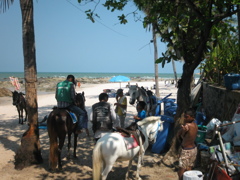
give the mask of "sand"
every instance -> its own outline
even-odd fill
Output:
[[[21,137],[28,127],[26,123],[23,125],[18,124],[18,116],[16,107],[12,105],[12,97],[0,97],[0,169],[1,179],[16,179],[20,180],[45,179],[73,179],[88,180],[92,179],[92,151],[94,144],[92,137],[91,124],[89,121],[90,138],[86,136],[86,133],[82,133],[79,138],[77,152],[78,159],[74,159],[71,155],[70,159],[67,158],[66,141],[62,152],[63,170],[52,173],[48,171],[48,162],[49,140],[47,132],[45,129],[40,129],[41,150],[44,161],[41,165],[33,165],[20,171],[14,170],[14,156],[20,144]],[[149,149],[146,153],[144,160],[145,163],[141,169],[140,176],[144,179],[157,180],[161,179],[168,180],[178,179],[177,174],[174,168],[169,168],[162,165],[160,166],[155,164],[162,158],[159,154],[153,154]],[[91,106],[98,101],[98,95],[105,89],[116,89],[120,88],[120,83],[103,83],[99,84],[95,83],[93,84],[85,83],[75,89],[79,92],[85,91],[86,103],[86,109],[89,114],[90,112]],[[51,109],[56,103],[54,96],[54,91],[45,91],[41,89],[38,93],[39,121],[41,121],[44,117],[50,113]],[[123,179],[127,170],[127,162],[116,162],[107,179],[114,179],[118,180]],[[160,81],[160,96],[162,98],[172,92],[171,98],[176,98],[177,88],[171,84],[165,85],[164,81]],[[126,125],[130,124],[133,120],[133,115],[137,114],[135,106],[128,104],[127,111]],[[154,82],[150,81],[146,82],[138,82],[138,85],[149,88],[153,87]],[[136,161],[134,161],[130,176],[134,180],[136,167]],[[121,83],[121,86],[124,90],[125,94],[128,90],[126,87],[127,83]],[[115,98],[109,98],[109,102],[112,103],[116,102]],[[137,82],[131,82],[131,84],[135,84]]]

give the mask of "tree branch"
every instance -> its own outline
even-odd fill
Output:
[[[214,26],[214,24],[216,24],[222,20],[227,17],[229,17],[235,14],[237,14],[238,10],[237,9],[233,11],[229,10],[231,9],[229,7],[228,10],[226,13],[215,15],[216,19],[212,22]]]
[[[203,14],[202,14],[191,0],[185,0],[187,4],[189,7],[190,8],[191,8],[200,19],[205,19]]]

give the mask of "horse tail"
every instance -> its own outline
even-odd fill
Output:
[[[53,110],[48,117],[47,121],[47,125],[48,133],[50,139],[50,143],[49,158],[49,166],[51,170],[55,170],[57,166],[58,158],[58,147],[57,134],[56,115]]]
[[[101,153],[101,147],[102,143],[100,142],[98,142],[95,146],[93,152],[93,156],[92,160],[93,158],[92,164],[93,162],[93,180],[101,180],[102,169],[103,161]]]

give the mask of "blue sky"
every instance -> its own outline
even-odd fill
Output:
[[[152,33],[143,28],[142,22],[134,22],[132,15],[128,16],[129,23],[125,25],[121,25],[116,17],[124,13],[129,13],[136,9],[133,5],[129,4],[127,8],[124,12],[118,12],[112,13],[100,5],[97,11],[101,18],[94,23],[87,19],[84,11],[90,8],[86,6],[80,6],[76,0],[70,0],[70,2],[66,0],[58,1],[60,0],[34,0],[34,20],[36,48],[37,72],[101,72],[146,73],[154,73],[154,53],[153,44],[149,42],[152,38]],[[24,66],[22,44],[21,14],[19,1],[15,0],[12,6],[4,13],[0,15],[0,25],[1,23],[0,34],[1,38],[0,45],[0,57],[1,61],[0,72],[24,72]],[[163,69],[159,63],[159,73],[173,73],[172,63],[168,63]],[[165,51],[166,46],[158,40],[158,52],[159,56]],[[177,73],[182,73],[182,67],[183,63],[177,63]]]

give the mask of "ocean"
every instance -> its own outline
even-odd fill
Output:
[[[85,73],[73,72],[50,72],[38,72],[37,75],[38,78],[42,78],[61,77],[67,77],[67,75],[72,74],[77,78],[110,78],[114,76],[120,75],[129,77],[130,79],[133,78],[137,78],[152,79],[155,77],[154,73],[93,73],[89,72]],[[9,77],[13,77],[24,78],[24,73],[22,72],[0,72],[0,81],[9,80]],[[172,73],[159,73],[159,78],[164,79],[172,79],[174,78],[174,74]],[[199,74],[195,74],[195,78],[199,78]],[[180,78],[181,76],[181,74],[177,74],[177,77]]]

